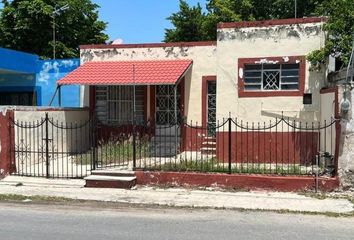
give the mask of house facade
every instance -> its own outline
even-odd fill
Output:
[[[158,43],[150,44],[94,45],[81,46],[80,58],[82,66],[59,81],[60,86],[75,84],[81,85],[81,106],[90,108],[100,122],[106,124],[125,125],[140,122],[148,122],[156,127],[154,134],[159,144],[165,146],[159,152],[169,151],[170,155],[189,151],[214,156],[220,161],[242,162],[252,158],[254,162],[271,163],[287,156],[287,162],[302,164],[313,164],[319,151],[324,152],[330,151],[338,157],[334,152],[336,141],[331,141],[333,128],[324,129],[329,133],[321,134],[315,130],[315,124],[326,121],[330,123],[338,114],[338,94],[336,89],[328,87],[325,68],[320,71],[311,70],[311,63],[305,58],[308,54],[324,46],[326,34],[322,29],[324,18],[302,18],[248,22],[220,23],[217,28],[217,41],[207,42]],[[179,126],[177,119],[183,118],[185,123],[183,127]],[[228,129],[225,119],[230,119],[230,124]],[[280,124],[279,120],[285,121]]]
[[[197,42],[141,44],[105,45],[87,45],[81,46],[81,63],[98,62],[110,64],[112,62],[129,62],[133,65],[143,61],[171,61],[169,65],[174,65],[174,61],[184,60],[191,61],[191,65],[187,65],[180,70],[181,76],[165,85],[172,86],[178,84],[178,106],[187,120],[204,124],[211,122],[211,118],[220,119],[225,118],[231,115],[252,122],[264,121],[282,114],[300,120],[316,121],[321,119],[321,101],[320,90],[327,87],[325,68],[321,71],[310,71],[311,65],[305,58],[309,53],[322,47],[325,41],[325,33],[322,29],[323,18],[303,18],[254,22],[222,23],[218,25],[218,38],[216,42]],[[147,79],[144,83],[136,83],[137,116],[142,116],[146,119],[156,118],[159,113],[160,92],[165,91],[163,96],[173,98],[173,89],[164,88],[161,84],[155,85],[154,80]],[[106,76],[105,72],[100,73],[99,85],[89,85],[89,80],[77,81],[78,77],[72,74],[69,79],[65,78],[58,82],[63,85],[76,83],[81,84],[81,106],[95,106],[97,112],[101,112],[102,120],[109,111],[106,106],[100,106],[100,98],[110,101],[109,96],[102,97],[106,89],[112,88],[105,84],[110,76]],[[134,86],[133,67],[127,67],[124,71],[129,73],[131,82],[122,82],[119,76],[111,80],[112,85],[123,86]],[[138,65],[134,71],[138,75],[144,75],[144,68],[141,73]],[[168,111],[173,111],[174,104],[170,104]]]

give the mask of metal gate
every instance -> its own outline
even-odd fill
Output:
[[[10,119],[10,125],[9,129],[11,136],[11,159],[13,164],[12,168],[16,170],[12,175],[54,178],[82,178],[88,175],[93,168],[94,147],[93,135],[91,130],[93,127],[93,121],[89,120],[82,122],[62,122],[48,117],[48,113],[45,113],[45,117],[40,120],[32,122]]]

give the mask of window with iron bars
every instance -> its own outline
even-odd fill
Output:
[[[96,100],[95,109],[98,120],[103,123],[110,124],[130,124],[133,122],[134,110],[134,86],[96,86]],[[135,121],[139,123],[144,120],[144,88],[141,86],[136,86],[135,91],[135,106],[136,110],[135,115]]]
[[[244,91],[284,91],[299,90],[299,71],[300,65],[297,63],[291,63],[287,64],[286,63],[282,64],[245,64],[244,71]]]

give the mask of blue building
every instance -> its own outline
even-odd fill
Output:
[[[80,64],[79,59],[44,60],[40,60],[39,56],[3,48],[0,48],[0,105],[42,106],[48,106],[56,90],[56,82],[64,76],[77,68]],[[61,107],[79,107],[80,103],[80,86],[64,86],[61,90]],[[58,106],[58,95],[57,94],[51,106]]]

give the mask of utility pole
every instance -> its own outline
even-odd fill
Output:
[[[60,15],[60,13],[68,9],[69,9],[69,5],[67,4],[63,6],[58,9],[55,6],[54,9],[52,12],[53,24],[53,59],[56,59],[56,28],[55,19],[56,15]]]

